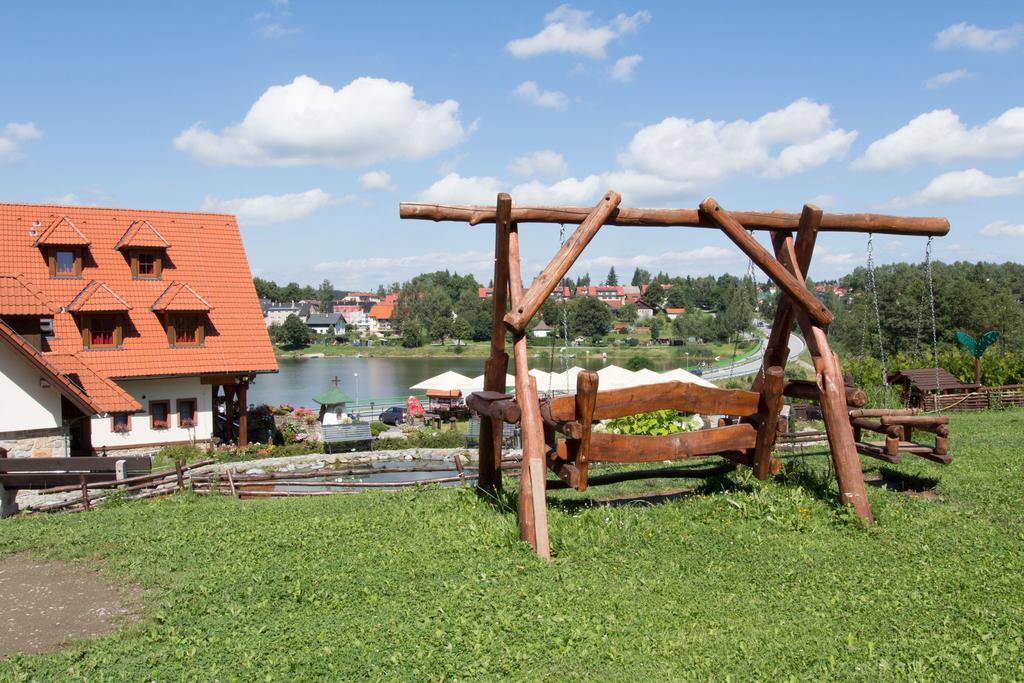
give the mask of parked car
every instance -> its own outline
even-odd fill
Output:
[[[407,414],[407,408],[396,406],[392,406],[383,411],[378,417],[379,421],[393,426],[401,424],[405,422]]]

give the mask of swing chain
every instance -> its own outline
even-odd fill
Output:
[[[869,233],[867,245],[867,266],[869,278],[869,285],[872,291],[874,311],[878,336],[881,365],[882,385],[887,390],[888,386],[886,357],[882,332],[879,300],[877,284],[875,274],[875,268],[873,244],[873,233]]]
[[[548,397],[553,396],[553,382],[554,352],[555,343],[557,339],[557,332],[552,337],[550,346],[549,357],[549,364],[548,377],[549,381],[548,388]],[[565,339],[567,344],[567,326],[566,303],[563,295],[561,305],[560,304]],[[565,240],[565,225],[563,222],[560,226],[559,236],[560,246],[564,246]],[[562,289],[562,284],[560,281],[557,288]]]
[[[932,254],[933,237],[929,236],[926,244],[925,259],[926,274],[928,283],[930,309],[932,328],[932,349],[935,374],[936,387],[939,387],[939,364],[937,352],[937,328],[932,263],[931,252]]]

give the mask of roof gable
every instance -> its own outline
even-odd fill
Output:
[[[72,221],[65,214],[56,218],[37,238],[32,246],[89,246],[90,242]]]
[[[183,312],[208,312],[212,310],[212,306],[191,287],[187,284],[172,281],[152,305],[151,309],[156,312],[178,311]]]
[[[166,249],[171,245],[148,220],[135,220],[128,228],[118,241],[114,248],[120,250],[131,248],[149,248]]]
[[[19,274],[0,273],[0,315],[37,315],[41,316],[53,314],[56,310],[46,299],[40,290]]]
[[[88,414],[103,412],[90,398],[80,386],[74,383],[49,362],[43,354],[29,344],[19,335],[0,320],[0,343],[6,344],[11,350],[33,366],[65,396],[74,404],[84,412]]]
[[[97,312],[122,312],[130,310],[131,306],[105,283],[93,280],[88,283],[75,297],[66,308],[70,312],[74,313]]]

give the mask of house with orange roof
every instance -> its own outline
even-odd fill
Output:
[[[372,306],[367,316],[372,322],[371,332],[387,336],[393,332],[392,320],[394,313],[394,303],[377,303]]]
[[[45,205],[0,204],[0,447],[13,456],[55,456],[150,450],[169,444],[209,442],[213,438],[246,443],[248,385],[259,374],[278,370],[252,280],[236,221],[229,215]]]

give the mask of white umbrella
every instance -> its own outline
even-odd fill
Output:
[[[677,368],[663,373],[661,373],[662,381],[678,381],[686,383],[696,384],[700,386],[715,388],[714,384],[681,368]]]
[[[661,383],[668,381],[661,374],[647,368],[643,368],[633,373],[637,384],[643,385]]]
[[[474,377],[466,387],[462,389],[464,394],[484,390],[484,381],[485,377],[482,373],[480,376]],[[514,376],[510,374],[506,374],[505,385],[505,392],[510,388],[514,388],[515,380]]]
[[[439,375],[425,380],[417,384],[413,385],[410,389],[415,390],[436,390],[449,391],[462,388],[472,383],[473,380],[459,373],[452,371],[447,371]]]
[[[603,368],[597,372],[599,379],[598,390],[606,390],[630,387],[636,385],[636,381],[633,372],[615,365],[610,365]]]

